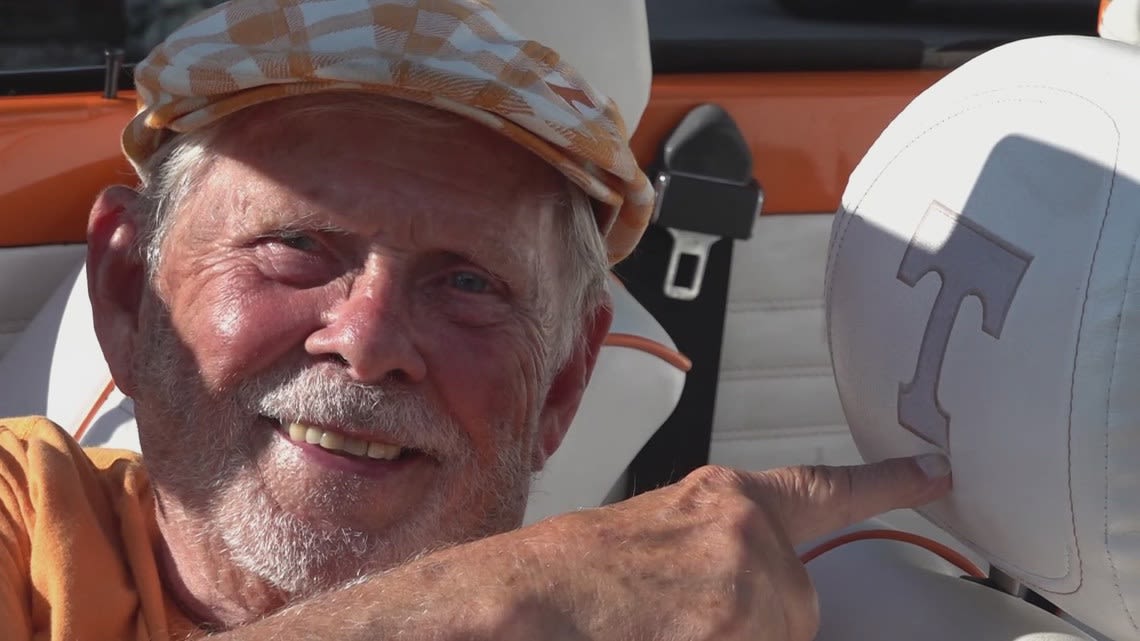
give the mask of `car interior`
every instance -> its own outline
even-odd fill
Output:
[[[925,510],[890,513],[802,548],[821,601],[821,639],[976,639],[1040,641],[1140,639],[1134,442],[1140,409],[1127,389],[1138,368],[1132,257],[1140,232],[1135,206],[1140,169],[1131,78],[1140,62],[1137,3],[1130,0],[923,1],[895,4],[887,14],[836,14],[833,3],[747,0],[493,0],[507,23],[555,48],[619,106],[638,158],[658,189],[658,212],[641,245],[613,272],[614,324],[568,438],[536,481],[526,521],[614,501],[667,484],[708,463],[753,470],[804,464],[840,465],[928,451],[949,452],[955,473],[955,495]],[[134,179],[118,148],[118,132],[133,113],[131,66],[160,33],[141,17],[154,6],[139,1],[96,38],[54,50],[0,31],[0,51],[22,49],[22,55],[0,58],[0,192],[0,415],[46,414],[86,445],[138,449],[131,401],[115,389],[93,333],[84,272],[84,226],[90,202],[101,187]],[[970,259],[939,263],[959,245]],[[958,282],[955,269],[983,280]]]

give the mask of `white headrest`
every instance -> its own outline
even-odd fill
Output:
[[[1049,37],[1015,42],[975,58],[919,97],[888,127],[853,173],[834,225],[827,280],[829,340],[841,399],[858,448],[867,460],[941,450],[951,458],[955,487],[951,497],[923,510],[924,514],[1078,619],[1120,641],[1140,639],[1140,108],[1140,49],[1097,38]]]
[[[648,101],[652,76],[646,8],[644,0],[490,0],[500,16],[526,37],[540,42],[554,49],[592,85],[616,102],[631,136],[639,122]]]

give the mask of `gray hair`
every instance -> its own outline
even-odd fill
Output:
[[[608,261],[606,249],[596,226],[592,201],[582,189],[567,178],[564,193],[552,195],[552,200],[567,213],[556,217],[556,246],[566,249],[561,262],[562,285],[559,300],[549,301],[542,319],[544,339],[551,342],[544,347],[555,372],[577,351],[586,348],[586,332],[598,311],[610,301],[607,291]],[[137,249],[151,279],[157,273],[163,257],[163,247],[181,202],[198,186],[215,156],[210,147],[215,145],[223,126],[215,125],[175,137],[166,142],[140,170],[141,187],[135,214],[140,230]],[[435,113],[402,109],[390,101],[374,100],[339,103],[335,109],[359,109],[408,124],[430,127],[453,126],[458,118],[442,112]],[[305,117],[330,109],[330,105],[312,104],[288,112],[289,117]]]

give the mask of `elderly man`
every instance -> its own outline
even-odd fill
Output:
[[[118,386],[135,400],[143,456],[81,448],[45,419],[6,420],[0,428],[0,626],[4,640],[182,639],[211,633],[217,639],[807,639],[816,627],[814,592],[792,545],[881,511],[931,501],[950,488],[945,459],[897,460],[846,469],[802,468],[755,474],[708,467],[678,484],[622,503],[519,528],[532,476],[557,447],[570,425],[611,318],[604,283],[608,265],[628,254],[645,226],[653,192],[636,166],[617,110],[545,47],[515,35],[486,5],[472,0],[234,0],[180,28],[136,69],[141,107],[122,141],[143,182],[140,192],[117,186],[101,194],[90,215],[88,273],[97,334]]]

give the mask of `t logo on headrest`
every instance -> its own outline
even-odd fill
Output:
[[[941,407],[937,392],[943,364],[951,333],[963,300],[970,295],[976,296],[982,304],[982,330],[995,339],[999,338],[1009,309],[1023,276],[1033,257],[974,222],[937,202],[933,202],[921,220],[905,252],[897,274],[897,279],[913,288],[930,270],[940,275],[941,285],[927,322],[912,380],[900,384],[898,399],[898,419],[901,426],[949,453],[949,414]]]

